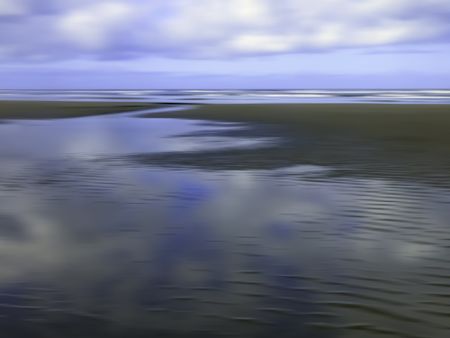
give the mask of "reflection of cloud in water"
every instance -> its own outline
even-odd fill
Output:
[[[254,337],[281,337],[302,336],[318,337],[376,335],[378,330],[393,333],[439,336],[448,326],[439,294],[445,293],[445,277],[448,269],[449,229],[443,221],[447,215],[440,203],[449,201],[447,189],[375,175],[368,178],[342,174],[337,176],[328,167],[296,165],[280,167],[234,167],[230,170],[201,170],[209,167],[163,169],[153,164],[103,160],[123,152],[132,153],[165,151],[161,135],[151,136],[152,124],[119,126],[125,120],[105,121],[104,131],[95,136],[97,128],[84,121],[55,137],[60,144],[42,150],[33,142],[34,128],[52,131],[52,122],[22,127],[30,134],[30,142],[16,145],[16,156],[3,156],[0,171],[0,294],[12,294],[0,309],[0,324],[10,330],[10,337],[19,337],[22,321],[40,320],[41,325],[30,324],[38,337],[48,330],[71,337],[89,336],[94,332],[99,336],[111,337],[106,328],[122,329],[131,337],[141,334],[211,337],[217,332]],[[163,132],[165,136],[198,127],[180,124]],[[140,135],[122,134],[121,149],[115,148],[116,131],[134,130]],[[168,147],[173,151],[182,139],[172,138]],[[200,137],[188,147],[201,147],[205,137]],[[71,148],[85,136],[83,147]],[[240,147],[228,136],[231,147]],[[412,306],[411,299],[420,301]]]

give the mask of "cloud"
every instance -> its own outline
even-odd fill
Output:
[[[95,3],[81,9],[76,9],[65,14],[61,18],[57,20],[57,29],[69,42],[82,49],[93,50],[101,50],[114,42],[116,34],[124,29],[128,29],[128,26],[131,22],[135,10],[136,9],[124,3],[115,2],[111,3]]]
[[[3,17],[20,15],[24,14],[25,10],[25,8],[20,1],[17,2],[13,0],[0,0],[0,17]]]
[[[377,47],[409,43],[430,42],[447,42],[450,36],[450,2],[446,0],[279,0],[151,0],[99,0],[95,1],[81,0],[0,0],[0,60],[29,60],[66,59],[82,57],[101,58],[130,58],[152,55],[197,58],[215,58],[334,50],[344,48]]]

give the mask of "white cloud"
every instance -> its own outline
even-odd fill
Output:
[[[61,1],[51,0],[28,0],[28,6],[18,0],[0,0],[0,15],[22,15],[21,19],[0,21],[0,45],[4,51],[14,49],[13,57],[31,58],[37,50],[51,58],[71,58],[86,54],[96,57],[127,57],[139,55],[157,55],[181,57],[223,57],[241,55],[275,54],[344,48],[386,45],[426,41],[445,42],[450,35],[450,1],[446,0],[293,0],[154,0],[150,1],[134,0]],[[23,17],[31,8],[34,12]],[[36,21],[41,28],[37,28]]]
[[[125,3],[115,2],[106,2],[91,5],[71,11],[61,17],[58,22],[58,29],[69,41],[74,43],[82,48],[93,49],[101,49],[106,47],[114,41],[114,37],[124,26],[127,27],[131,22],[135,9]]]
[[[0,18],[3,16],[14,16],[23,15],[27,13],[27,7],[26,5],[23,1],[19,0],[0,0]]]
[[[282,36],[270,34],[249,34],[247,35],[240,35],[230,41],[226,46],[228,50],[233,51],[237,51],[243,53],[274,52],[288,52],[295,48],[299,40],[299,38],[294,35],[292,36]]]

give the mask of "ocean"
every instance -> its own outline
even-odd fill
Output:
[[[433,90],[429,89],[409,90],[378,90],[374,89],[362,90],[247,90],[147,90],[142,90],[0,90],[0,99],[19,100],[25,99],[30,100],[36,99],[41,100],[71,100],[92,101],[115,100],[175,103],[294,103],[410,103],[443,104],[450,104],[450,90],[446,89]]]

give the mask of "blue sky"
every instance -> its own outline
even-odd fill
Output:
[[[443,0],[0,0],[0,88],[315,88],[450,88],[450,0]]]

